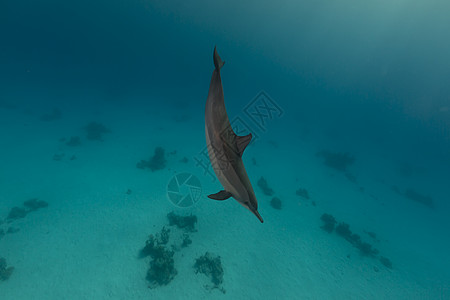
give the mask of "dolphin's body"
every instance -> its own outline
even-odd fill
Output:
[[[263,223],[263,219],[257,211],[258,205],[255,194],[242,161],[242,154],[246,147],[251,141],[252,135],[242,136],[237,136],[234,132],[230,124],[225,107],[224,100],[223,90],[221,81],[220,70],[224,63],[218,54],[215,47],[213,56],[215,68],[212,75],[208,96],[206,104],[205,117],[206,140],[208,148],[209,157],[214,170],[217,177],[224,188],[221,192],[207,196],[216,200],[224,200],[233,197],[242,205],[251,211]]]

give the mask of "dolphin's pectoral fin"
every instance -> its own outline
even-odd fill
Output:
[[[239,155],[241,158],[245,149],[251,141],[252,137],[252,135],[251,133],[245,136],[236,136],[236,142],[237,148]]]
[[[221,191],[215,194],[208,195],[208,198],[216,200],[225,200],[231,197],[232,195],[231,193],[224,190]]]

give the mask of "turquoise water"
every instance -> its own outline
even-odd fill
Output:
[[[91,1],[2,1],[0,10],[0,299],[399,299],[450,299],[449,181],[450,177],[450,79],[449,4],[444,1],[380,1],[371,3],[299,1],[196,2],[135,0]],[[223,189],[209,161],[205,136],[205,106],[214,65],[212,56],[215,45],[225,63],[221,71],[226,107],[233,128],[238,135],[252,133],[253,139],[242,158],[258,201],[263,223],[235,200],[215,201],[206,197]]]

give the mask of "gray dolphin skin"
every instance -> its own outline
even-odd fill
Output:
[[[210,160],[215,173],[224,189],[218,193],[209,195],[208,197],[215,200],[225,200],[231,197],[235,198],[239,203],[248,209],[263,223],[263,219],[257,211],[258,205],[255,194],[249,179],[242,160],[242,154],[246,147],[251,141],[252,135],[240,136],[236,135],[231,126],[225,107],[223,89],[221,79],[220,70],[224,63],[221,59],[215,47],[213,57],[215,69],[213,72],[210,84],[205,113],[205,121],[206,141]]]

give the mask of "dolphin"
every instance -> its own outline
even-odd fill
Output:
[[[212,75],[206,104],[205,115],[205,124],[206,140],[209,157],[213,168],[216,175],[224,189],[218,193],[209,195],[208,198],[216,200],[225,200],[231,197],[235,198],[239,203],[249,210],[263,223],[263,219],[258,212],[258,205],[255,194],[244,166],[242,159],[243,152],[252,139],[252,133],[245,136],[237,136],[231,126],[225,107],[223,89],[221,79],[220,70],[224,64],[215,47],[213,54],[213,58],[215,69]]]

